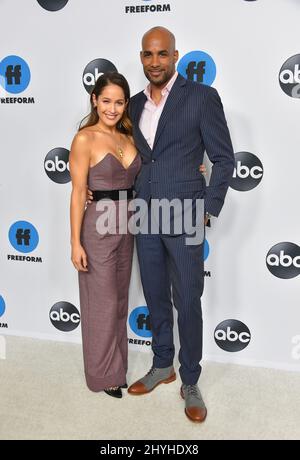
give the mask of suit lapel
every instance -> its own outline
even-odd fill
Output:
[[[149,151],[150,157],[152,152],[150,147],[143,134],[139,126],[140,119],[147,99],[144,93],[141,93],[141,94],[137,101],[133,110],[134,111],[132,119],[133,125],[134,125],[135,139],[136,144],[140,144],[142,147],[141,151],[145,153],[145,150]]]
[[[186,80],[179,74],[172,88],[168,97],[162,113],[159,121],[157,130],[154,142],[153,149],[154,150],[159,139],[164,129],[166,124],[169,119],[174,113],[176,107],[184,96],[184,92],[183,90],[186,84]]]

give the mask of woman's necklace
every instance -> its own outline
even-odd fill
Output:
[[[100,128],[97,128],[99,132],[101,132],[108,135],[112,138],[113,138],[113,139],[116,144],[116,151],[118,156],[122,159],[124,155],[124,151],[120,144],[121,143],[117,143],[115,138],[110,134],[104,131]]]
[[[118,144],[117,147],[117,153],[121,159],[123,158],[124,154],[123,150]]]

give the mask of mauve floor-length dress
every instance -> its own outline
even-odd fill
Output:
[[[87,254],[88,272],[79,272],[79,284],[83,351],[85,375],[88,388],[93,391],[100,391],[109,387],[123,385],[126,381],[128,349],[127,336],[128,295],[131,272],[134,238],[131,233],[118,234],[118,230],[120,223],[117,216],[116,234],[101,234],[97,231],[96,222],[102,212],[96,210],[97,202],[93,201],[87,208],[84,215],[81,232],[81,242]],[[88,176],[88,187],[92,190],[116,190],[131,188],[141,166],[141,160],[138,154],[128,168],[124,167],[114,154],[108,153],[100,162],[90,168]],[[130,214],[127,209],[128,200],[122,200],[113,202],[122,213],[127,224]],[[103,206],[104,200],[100,200]]]

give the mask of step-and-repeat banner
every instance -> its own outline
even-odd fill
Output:
[[[5,356],[5,338],[7,334],[76,342],[80,342],[80,312],[77,276],[70,259],[69,203],[71,187],[68,161],[70,145],[80,120],[88,113],[89,93],[99,75],[108,70],[116,69],[128,78],[133,94],[144,88],[146,83],[139,58],[141,37],[146,30],[159,24],[174,31],[180,55],[178,71],[188,79],[216,87],[221,95],[235,150],[236,166],[223,211],[207,231],[205,245],[205,292],[203,298],[205,358],[218,361],[300,370],[300,304],[299,300],[300,246],[299,182],[300,172],[300,49],[299,34],[300,0],[294,0],[54,0],[0,0],[0,101],[1,123],[0,214],[1,218],[0,239],[0,358]],[[140,351],[151,351],[151,325],[140,282],[138,263],[135,255],[131,282],[128,321],[129,346]]]

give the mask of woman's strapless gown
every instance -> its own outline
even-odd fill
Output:
[[[93,391],[100,391],[108,387],[123,385],[126,381],[128,347],[127,332],[128,294],[132,262],[134,238],[131,233],[118,234],[118,228],[119,222],[117,217],[117,234],[99,234],[96,228],[96,221],[102,213],[96,210],[97,202],[93,202],[86,209],[83,220],[81,234],[81,242],[87,254],[88,262],[88,272],[79,272],[79,285],[84,366],[87,385]],[[127,189],[133,186],[135,178],[141,168],[141,160],[138,154],[126,170],[114,154],[108,153],[103,159],[89,170],[88,185],[91,190],[104,190]],[[122,205],[127,221],[130,215],[127,209],[128,200],[114,201],[118,210]]]

